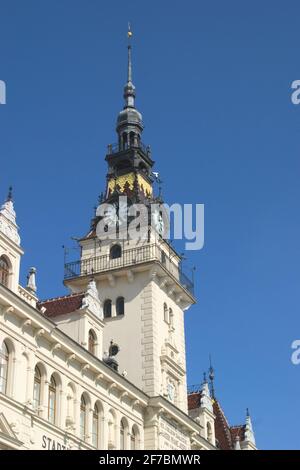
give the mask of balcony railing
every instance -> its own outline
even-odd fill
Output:
[[[143,153],[149,156],[151,155],[151,151],[150,146],[147,146],[142,142],[141,141],[136,144],[132,143],[133,144],[127,143],[123,145],[119,145],[118,143],[110,144],[108,145],[107,150],[108,155],[112,155],[120,152],[125,151],[131,148],[136,149],[140,149],[144,152]]]
[[[123,250],[120,257],[113,259],[108,255],[110,254],[88,258],[66,263],[64,267],[64,279],[70,279],[109,271],[114,269],[142,264],[151,261],[157,261],[188,291],[192,294],[194,294],[194,284],[187,274],[183,272],[181,264],[175,264],[159,246],[155,244],[148,244],[140,247]]]

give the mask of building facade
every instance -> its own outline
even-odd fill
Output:
[[[187,391],[184,322],[184,314],[195,301],[192,282],[182,270],[182,259],[162,235],[169,219],[164,212],[161,194],[155,195],[153,164],[150,148],[142,143],[143,120],[135,105],[135,88],[132,81],[131,46],[128,45],[128,74],[124,92],[125,104],[117,119],[117,144],[108,146],[106,158],[108,168],[106,188],[88,233],[79,240],[80,260],[65,264],[64,284],[70,292],[65,296],[41,301],[37,297],[34,267],[30,271],[26,288],[18,284],[22,250],[11,191],[0,211],[0,449],[167,449],[174,450],[255,449],[255,441],[250,417],[247,413],[245,425],[230,427],[218,402],[205,379],[200,387],[191,393]],[[131,239],[128,235],[129,222],[134,219],[131,210],[137,204],[142,204],[146,211],[138,229],[146,228],[147,236]]]

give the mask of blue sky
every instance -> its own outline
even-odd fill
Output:
[[[299,56],[299,1],[256,1],[142,1],[50,0],[0,0],[0,78],[7,84],[7,104],[0,107],[0,195],[3,200],[11,183],[14,187],[15,203],[25,253],[22,265],[22,283],[30,266],[37,266],[40,298],[63,294],[63,244],[72,246],[71,236],[80,236],[88,230],[97,196],[104,188],[106,166],[104,159],[107,144],[115,141],[115,119],[122,106],[122,89],[126,76],[126,26],[130,19],[134,33],[134,80],[137,90],[137,106],[143,113],[145,128],[143,140],[151,145],[156,166],[164,181],[164,197],[168,202],[205,203],[205,248],[188,254],[190,262],[196,266],[196,292],[199,303],[186,312],[186,335],[189,384],[200,382],[211,352],[216,372],[215,389],[231,424],[243,423],[246,406],[250,408],[259,448],[299,448],[300,392],[300,367],[291,364],[291,341],[300,338],[299,301],[300,248],[299,184],[300,106],[291,104],[291,81],[300,79]]]

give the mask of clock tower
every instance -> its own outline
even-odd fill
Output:
[[[186,365],[184,324],[184,313],[195,301],[193,293],[193,282],[182,272],[181,257],[162,235],[166,218],[160,195],[156,196],[153,188],[154,176],[152,169],[154,164],[149,146],[145,146],[142,141],[143,125],[142,116],[135,106],[135,87],[132,81],[132,46],[128,44],[128,55],[127,81],[124,88],[124,107],[118,115],[116,127],[117,143],[108,145],[106,159],[108,166],[105,193],[101,195],[99,208],[109,206],[100,216],[98,211],[92,222],[90,232],[79,241],[81,252],[81,260],[65,264],[65,284],[74,292],[85,291],[92,276],[97,286],[105,323],[103,335],[103,358],[107,357],[111,340],[118,345],[120,349],[117,358],[119,372],[150,396],[162,395],[183,411],[187,412]],[[142,204],[146,209],[146,216],[141,223],[147,227],[147,236],[131,238],[126,231],[132,218],[127,209],[136,204]],[[98,224],[105,219],[105,231],[101,236],[97,230]],[[109,236],[114,229],[115,236]],[[151,210],[155,204],[156,211]]]

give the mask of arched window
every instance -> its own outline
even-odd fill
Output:
[[[123,450],[125,449],[125,428],[123,420],[121,420],[120,425],[120,449]]]
[[[84,397],[82,394],[81,398],[80,411],[80,438],[83,440],[85,440],[86,430],[86,402]]]
[[[97,405],[95,404],[93,412],[92,432],[92,445],[97,448],[98,448],[99,434],[99,411]]]
[[[48,419],[50,423],[55,424],[56,418],[56,397],[57,387],[56,382],[52,374],[50,381],[48,396]]]
[[[122,143],[123,149],[127,149],[128,147],[127,138],[127,134],[125,131],[122,135]]]
[[[118,244],[114,244],[110,249],[110,259],[116,259],[121,257],[122,255],[122,250],[120,245]]]
[[[41,375],[40,370],[37,365],[35,368],[34,375],[34,379],[33,398],[33,407],[37,412],[39,405],[40,407],[41,395]]]
[[[5,341],[3,341],[0,351],[0,392],[4,394],[7,393],[7,381],[8,375],[9,355],[9,351],[7,345]]]
[[[104,318],[108,318],[112,316],[112,301],[110,299],[106,299],[104,303],[104,307],[103,310]]]
[[[2,255],[0,258],[0,283],[7,287],[8,287],[9,277],[9,265],[6,259]]]
[[[166,265],[166,255],[164,251],[161,251],[161,263],[164,265]]]
[[[135,450],[137,449],[136,436],[136,432],[134,428],[132,428],[131,437],[131,450]]]
[[[130,147],[133,147],[135,143],[135,136],[134,132],[130,132],[129,136],[130,142]]]
[[[125,311],[124,304],[124,297],[118,297],[116,301],[116,313],[119,317],[119,315],[124,315]]]
[[[169,318],[168,309],[166,303],[164,303],[164,321],[167,323],[169,323]]]
[[[95,332],[91,329],[92,330],[89,330],[88,344],[88,348],[89,352],[95,355],[96,349],[96,336]]]

